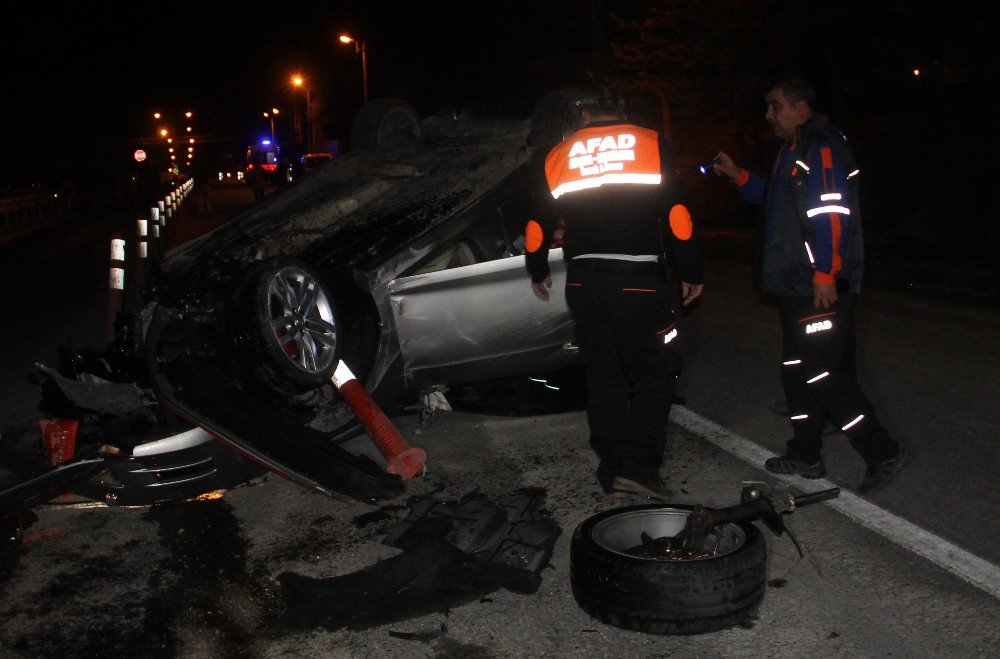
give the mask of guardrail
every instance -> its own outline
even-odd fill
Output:
[[[0,198],[0,243],[19,235],[24,234],[70,215],[74,211],[75,195],[72,187],[56,189],[6,198]]]

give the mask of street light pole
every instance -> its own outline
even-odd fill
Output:
[[[276,139],[275,130],[275,116],[279,114],[279,108],[272,108],[271,112],[263,112],[263,117],[270,119],[270,127],[271,141],[273,145]]]
[[[310,120],[311,90],[304,79],[301,75],[294,75],[291,80],[293,86],[298,87],[304,87],[306,94],[306,128],[304,136],[299,128],[298,133],[299,142],[303,141],[303,137],[307,140],[312,141],[313,136],[311,132],[312,128]],[[298,115],[296,109],[296,117]],[[308,148],[308,144],[305,146]]]
[[[362,60],[363,84],[363,99],[366,104],[369,100],[368,74],[367,71],[367,54],[365,42],[354,38],[347,34],[340,34],[339,41],[344,44],[354,43],[355,47],[355,53],[360,53]]]
[[[368,75],[367,70],[367,60],[365,42],[360,42],[360,50],[362,58],[363,78],[363,95],[364,101],[366,104],[369,100]]]
[[[311,145],[315,143],[314,126],[314,122],[311,116],[312,111],[311,108],[311,90],[307,85],[306,90],[306,125],[308,140],[306,147],[307,151],[310,150]]]

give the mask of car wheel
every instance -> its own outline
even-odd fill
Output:
[[[576,601],[586,612],[606,623],[620,628],[656,634],[691,634],[709,632],[733,626],[756,611],[765,591],[766,569],[766,545],[760,530],[748,522],[724,524],[706,538],[706,552],[695,556],[678,549],[670,550],[662,539],[673,537],[683,529],[687,516],[693,508],[688,506],[653,504],[612,509],[586,519],[575,531],[571,543],[571,586]]]
[[[381,98],[372,100],[361,108],[353,122],[351,132],[351,147],[355,150],[375,150],[409,145],[418,142],[423,136],[419,117],[412,105],[404,100],[393,98]]]
[[[293,394],[316,389],[328,383],[339,359],[341,350],[340,319],[332,298],[318,274],[304,262],[295,259],[281,258],[260,266],[249,278],[242,296],[249,342],[253,353],[252,368],[264,383],[279,392]]]
[[[561,89],[547,93],[538,100],[533,109],[530,126],[528,140],[529,145],[533,147],[546,148],[553,146],[568,136],[578,128],[580,115],[576,104],[586,97],[586,93],[578,89]]]

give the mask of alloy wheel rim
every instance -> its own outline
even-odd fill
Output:
[[[308,373],[319,373],[329,368],[335,358],[337,342],[337,328],[331,304],[319,282],[309,273],[297,267],[281,268],[272,278],[267,289],[267,310],[274,338],[282,352],[296,367]]]

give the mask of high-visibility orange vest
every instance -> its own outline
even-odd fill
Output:
[[[581,129],[552,149],[546,158],[545,171],[547,182],[553,198],[557,199],[566,194],[607,185],[626,184],[660,185],[662,179],[658,135],[655,131],[630,124],[616,124],[604,126],[592,126]]]

